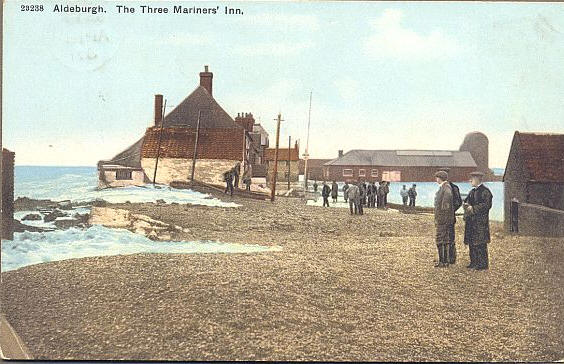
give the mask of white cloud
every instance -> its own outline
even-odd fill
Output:
[[[235,51],[241,55],[268,56],[276,55],[277,57],[282,56],[293,56],[313,46],[311,42],[304,41],[302,42],[270,42],[249,44],[236,47]]]
[[[334,81],[334,84],[341,97],[346,101],[352,101],[356,99],[359,93],[360,89],[359,83],[357,80],[350,78],[339,79]]]
[[[396,58],[408,60],[413,59],[432,59],[449,57],[461,50],[459,44],[453,39],[444,34],[438,29],[433,30],[427,34],[421,34],[402,25],[403,11],[395,9],[387,9],[374,22],[375,33],[366,40],[365,45],[365,50],[368,55],[378,58]]]
[[[315,15],[293,14],[267,13],[262,13],[258,14],[245,14],[245,16],[236,20],[242,23],[247,24],[258,29],[264,28],[273,29],[282,29],[296,31],[300,32],[305,30],[312,31],[316,31],[320,28],[318,19]]]

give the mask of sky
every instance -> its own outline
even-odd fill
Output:
[[[2,133],[3,146],[15,151],[17,165],[68,165],[94,166],[98,160],[110,158],[139,139],[153,120],[153,94],[161,93],[167,100],[167,114],[197,87],[204,64],[214,73],[213,95],[230,116],[250,111],[274,138],[276,115],[282,113],[281,144],[286,145],[289,135],[305,149],[310,91],[312,100],[309,152],[311,158],[335,158],[339,149],[432,149],[457,150],[467,132],[480,131],[489,136],[490,167],[505,167],[514,131],[564,133],[564,6],[558,3],[358,2],[133,2],[80,2],[89,5],[102,5],[107,12],[98,15],[53,13],[54,3],[45,2],[44,12],[21,12],[21,1],[4,1]],[[220,8],[219,14],[141,14],[140,4],[169,7],[171,12],[174,5]],[[117,14],[116,3],[136,7],[135,14]],[[222,15],[224,5],[242,9],[243,15]]]

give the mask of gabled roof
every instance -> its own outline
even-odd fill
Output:
[[[514,138],[518,138],[518,143],[523,164],[529,173],[529,180],[541,182],[564,182],[564,134],[521,133],[516,131]]]
[[[202,112],[202,116],[200,122],[200,128],[217,128],[242,129],[242,126],[238,124],[228,115],[208,92],[204,87],[199,86],[165,117],[163,123],[163,127],[171,127],[176,126],[181,127],[196,128],[197,124],[198,116],[200,109]]]
[[[340,157],[323,164],[326,166],[380,166],[417,167],[466,167],[473,168],[478,167],[470,153],[466,151],[423,150],[351,150]]]
[[[142,137],[132,145],[109,160],[103,160],[98,162],[98,166],[103,165],[117,165],[134,168],[141,168],[141,149],[144,141],[144,137]]]

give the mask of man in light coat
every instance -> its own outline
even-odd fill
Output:
[[[434,267],[448,267],[449,263],[449,249],[450,235],[454,221],[453,198],[451,186],[448,182],[448,174],[444,171],[439,171],[435,173],[436,181],[440,186],[435,196],[434,207],[434,215],[436,231],[436,242],[439,258],[438,262]]]
[[[353,183],[352,183],[348,189],[347,192],[348,199],[350,211],[351,214],[357,214],[359,213],[360,205],[360,194],[359,187]]]

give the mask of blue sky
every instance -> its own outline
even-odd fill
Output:
[[[504,167],[514,130],[564,133],[564,8],[561,4],[471,3],[259,2],[227,4],[243,9],[244,15],[117,14],[114,2],[100,2],[108,12],[97,15],[72,15],[53,13],[49,2],[42,13],[20,12],[20,2],[4,1],[3,146],[15,150],[17,164],[48,165],[94,165],[99,160],[109,158],[137,140],[152,123],[153,95],[161,92],[174,107],[199,84],[198,74],[206,63],[214,74],[214,98],[233,116],[240,112],[252,112],[273,137],[277,112],[283,115],[281,140],[287,142],[287,135],[301,139],[302,151],[305,144],[309,94],[313,90],[310,156],[320,158],[335,158],[338,149],[458,149],[466,133],[479,129],[490,138],[490,167]],[[148,3],[171,7],[175,5],[211,7],[227,5],[214,2],[162,2]],[[120,4],[136,6],[142,3],[127,1]]]

